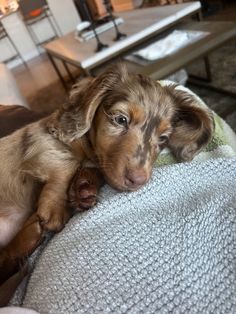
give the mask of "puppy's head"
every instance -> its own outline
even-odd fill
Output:
[[[136,190],[149,180],[153,164],[159,152],[164,146],[169,145],[177,157],[185,160],[190,159],[210,140],[212,129],[212,121],[207,111],[200,109],[194,105],[194,100],[184,92],[176,91],[174,87],[164,87],[149,78],[139,75],[130,75],[122,64],[111,69],[99,77],[87,79],[78,84],[72,92],[70,105],[61,115],[61,121],[67,125],[66,132],[72,140],[84,135],[88,137],[100,167],[108,183],[120,190]]]

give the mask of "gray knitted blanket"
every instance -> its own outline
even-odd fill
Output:
[[[119,193],[107,186],[103,188],[99,204],[94,209],[75,216],[68,224],[65,229],[51,240],[38,260],[29,282],[23,304],[38,311],[42,314],[113,313],[202,313],[212,313],[217,314],[236,313],[236,158],[210,160],[200,163],[179,164],[155,169],[151,181],[139,191],[130,193]]]

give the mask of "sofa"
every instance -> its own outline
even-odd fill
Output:
[[[75,215],[68,223],[63,231],[53,237],[49,236],[46,240],[30,259],[32,267],[31,273],[18,289],[10,304],[32,309],[42,314],[115,313],[236,313],[236,274],[235,270],[236,254],[236,140],[235,133],[215,114],[216,132],[211,144],[190,163],[176,163],[169,151],[164,151],[159,157],[150,182],[138,191],[130,193],[119,193],[107,185],[103,187],[98,204],[91,210]],[[199,105],[204,105],[198,97]]]

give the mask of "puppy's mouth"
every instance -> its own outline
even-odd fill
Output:
[[[135,191],[141,188],[148,180],[148,178],[142,179],[142,182],[134,182],[132,179],[128,178],[124,175],[120,176],[116,176],[116,172],[114,171],[113,175],[109,174],[105,171],[102,170],[104,177],[107,183],[115,189],[122,192],[127,191],[131,191],[129,192]]]
[[[121,183],[113,179],[108,178],[110,177],[105,176],[105,179],[108,184],[115,189],[121,192],[130,191],[130,192],[135,191],[142,187],[144,185],[142,184],[143,185],[128,186],[128,185],[124,183],[126,182],[122,183]]]

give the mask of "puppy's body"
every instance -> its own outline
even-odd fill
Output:
[[[0,154],[1,165],[0,170],[0,209],[0,246],[5,246],[21,227],[26,218],[38,207],[39,214],[43,209],[39,206],[54,206],[56,211],[56,206],[66,206],[59,203],[65,202],[66,196],[66,187],[62,189],[65,195],[60,195],[59,199],[52,200],[54,192],[60,194],[60,183],[64,184],[68,184],[80,162],[79,155],[75,156],[70,149],[47,132],[45,126],[50,119],[49,117],[29,125],[0,140],[1,149]],[[47,200],[46,196],[37,204],[39,193],[43,192],[42,188],[46,181],[48,185],[47,192],[52,194]]]
[[[169,146],[175,156],[181,160],[191,160],[211,139],[214,128],[212,115],[208,108],[199,108],[196,98],[186,92],[178,90],[175,85],[164,86],[142,75],[130,75],[124,66],[120,66],[110,70],[96,78],[87,78],[76,85],[67,104],[49,116],[31,124],[0,140],[1,149],[0,154],[0,247],[5,247],[0,253],[0,282],[7,279],[8,274],[12,274],[18,261],[29,254],[38,244],[44,230],[59,231],[70,217],[67,204],[67,195],[69,195],[71,204],[75,209],[91,207],[94,203],[98,190],[102,183],[99,171],[95,170],[83,169],[86,164],[91,163],[98,167],[106,181],[116,189],[132,191],[138,189],[149,180],[156,157],[164,146]],[[9,259],[12,265],[6,275],[4,270],[9,266]],[[68,188],[75,173],[75,175],[68,193]]]

